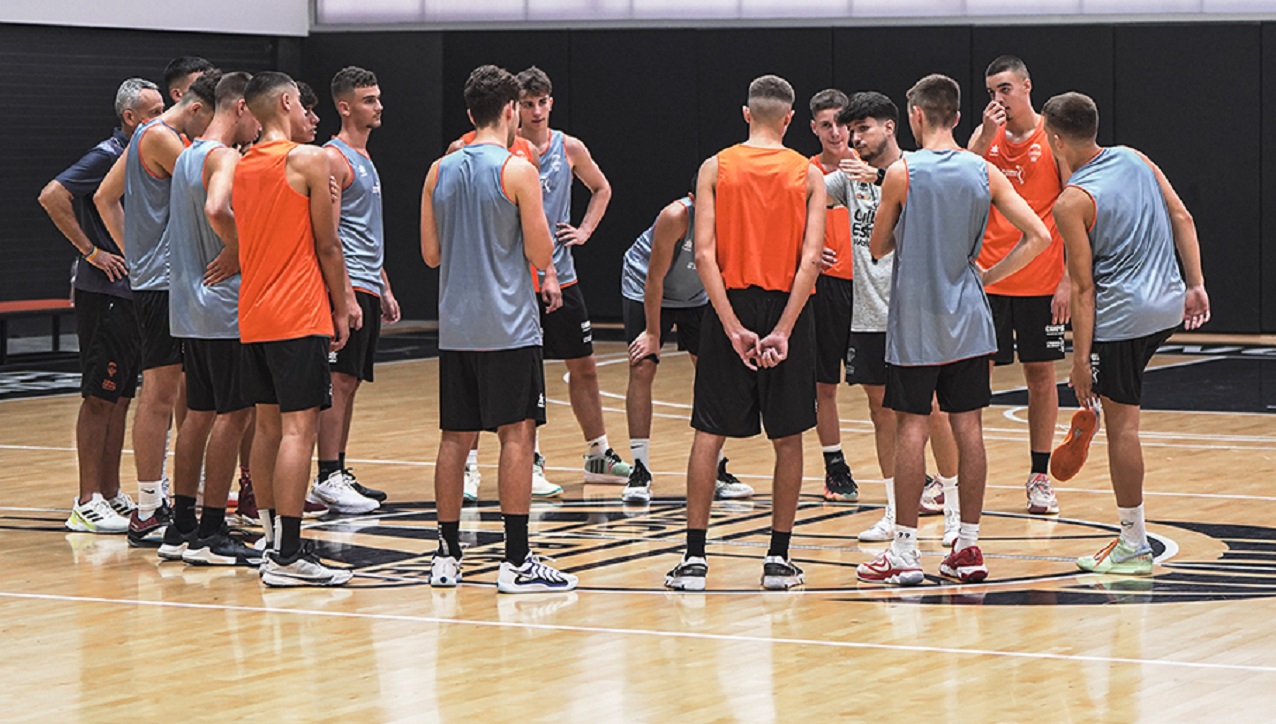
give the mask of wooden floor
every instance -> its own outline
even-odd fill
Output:
[[[769,520],[770,447],[762,440],[728,442],[732,470],[760,492],[754,501],[715,504],[709,593],[677,594],[662,591],[663,576],[681,552],[691,370],[688,358],[670,353],[660,367],[652,454],[657,500],[647,509],[621,506],[618,486],[581,484],[582,441],[568,407],[562,364],[547,364],[550,422],[541,435],[551,479],[566,486],[566,500],[533,507],[533,546],[581,576],[581,591],[558,596],[498,596],[492,585],[500,548],[495,492],[495,437],[483,438],[481,505],[466,511],[467,584],[438,592],[424,584],[434,537],[431,483],[437,441],[437,363],[430,359],[380,366],[375,383],[361,390],[349,455],[361,481],[388,490],[392,500],[380,514],[318,522],[307,531],[330,556],[359,570],[350,588],[335,590],[266,590],[252,570],[200,569],[158,561],[153,551],[127,548],[125,538],[68,533],[61,528],[75,490],[74,396],[0,402],[0,716],[7,720],[145,721],[235,719],[382,721],[744,721],[920,718],[968,721],[1199,721],[1226,713],[1232,721],[1271,720],[1276,688],[1276,416],[1260,414],[1149,411],[1143,415],[1150,528],[1162,555],[1152,580],[1080,575],[1070,560],[1097,549],[1112,533],[1115,518],[1101,433],[1084,473],[1057,488],[1063,512],[1057,519],[1026,516],[1023,489],[1028,457],[1025,408],[995,404],[984,414],[990,473],[982,542],[992,573],[987,585],[957,586],[937,581],[906,592],[856,584],[854,566],[874,554],[853,535],[877,520],[884,498],[864,395],[842,386],[839,399],[844,445],[863,494],[860,506],[822,503],[819,448],[813,432],[807,437],[806,486],[792,553],[807,572],[808,588],[790,593],[761,593],[757,585]],[[621,344],[598,345],[609,433],[628,458],[623,409],[626,372]],[[942,521],[926,517],[922,529],[925,570],[937,573]],[[995,391],[1022,385],[1018,367],[996,370]],[[1179,365],[1199,358],[1164,356],[1153,365]]]

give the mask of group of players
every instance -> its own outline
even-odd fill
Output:
[[[675,590],[704,590],[710,502],[753,493],[726,471],[723,442],[766,432],[776,450],[771,543],[763,564],[762,586],[783,591],[805,581],[787,554],[802,480],[802,434],[816,426],[825,457],[825,498],[853,502],[860,495],[840,446],[836,394],[841,377],[866,389],[888,501],[882,518],[858,538],[892,545],[857,571],[862,580],[912,586],[923,580],[916,538],[918,514],[945,515],[943,574],[967,582],[988,576],[977,542],[986,470],[980,410],[990,403],[990,363],[1010,364],[1017,349],[1029,391],[1031,471],[1025,487],[1030,514],[1059,512],[1048,474],[1058,403],[1054,374],[1069,316],[1074,324],[1073,384],[1086,410],[1105,408],[1122,535],[1079,566],[1101,572],[1148,573],[1153,563],[1143,524],[1137,421],[1142,370],[1180,320],[1192,329],[1209,318],[1192,219],[1159,170],[1135,151],[1096,146],[1097,110],[1085,95],[1059,95],[1035,112],[1027,67],[1005,55],[987,68],[988,108],[966,151],[953,138],[961,92],[952,79],[928,75],[908,93],[907,118],[920,150],[904,154],[896,139],[900,111],[883,93],[820,91],[809,105],[822,152],[809,160],[782,146],[793,115],[794,89],[775,75],[753,81],[744,111],[750,137],[704,162],[687,196],[668,205],[626,253],[621,287],[630,360],[627,412],[634,464],[626,465],[607,443],[588,316],[570,251],[593,235],[611,198],[611,186],[581,141],[549,127],[553,88],[544,72],[481,66],[468,79],[464,96],[474,128],[428,171],[421,203],[421,252],[428,266],[439,267],[440,445],[434,477],[440,535],[430,583],[450,587],[461,581],[460,513],[464,500],[477,498],[477,433],[494,430],[501,442],[498,486],[506,536],[497,590],[513,593],[573,589],[577,578],[543,563],[528,547],[530,497],[562,494],[545,476],[535,430],[545,419],[543,359],[565,359],[572,407],[586,441],[585,480],[622,483],[627,504],[650,501],[651,389],[662,345],[673,329],[697,366],[687,480],[688,548],[665,582]],[[374,74],[354,67],[339,71],[331,87],[343,130],[323,150],[304,144],[315,136],[314,95],[282,73],[220,73],[206,64],[169,77],[175,105],[166,111],[153,83],[127,80],[116,99],[122,129],[45,188],[40,201],[84,257],[76,281],[85,395],[77,429],[82,485],[68,528],[117,533],[126,514],[131,543],[159,543],[159,556],[198,564],[259,566],[266,585],[341,585],[351,572],[323,564],[299,539],[305,509],[368,512],[385,496],[358,483],[343,462],[355,391],[371,374],[379,323],[399,316],[383,267],[379,179],[365,149],[369,132],[380,124],[380,92]],[[144,382],[134,427],[140,499],[136,505],[118,488],[119,449],[136,370],[125,362],[137,337]],[[248,507],[266,531],[259,547],[231,535],[224,520],[236,455],[243,452],[239,512]],[[175,409],[179,427],[171,515],[162,485],[166,432]],[[1092,418],[1064,442],[1075,469],[1096,423]],[[592,194],[581,223],[570,223],[573,178]],[[939,470],[926,476],[923,448],[929,438]],[[307,485],[316,438],[321,472]]]

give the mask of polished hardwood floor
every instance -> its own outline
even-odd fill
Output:
[[[755,500],[716,504],[710,543],[710,590],[702,595],[665,592],[662,577],[680,555],[692,368],[687,357],[667,352],[655,384],[656,416],[652,447],[656,500],[646,509],[621,506],[618,486],[584,484],[579,466],[584,444],[569,409],[561,362],[546,365],[551,420],[541,434],[551,479],[567,488],[564,500],[534,503],[533,546],[581,576],[581,590],[561,595],[499,596],[492,585],[500,549],[495,479],[496,440],[483,436],[481,502],[464,516],[468,581],[457,590],[432,590],[425,582],[434,541],[431,482],[437,442],[437,362],[420,360],[383,365],[360,393],[349,455],[360,480],[391,493],[389,504],[373,515],[316,521],[307,528],[327,556],[357,569],[353,584],[343,589],[265,590],[253,570],[196,568],[158,561],[153,550],[129,549],[124,539],[63,531],[76,477],[73,431],[77,396],[0,401],[0,642],[0,710],[6,720],[99,721],[231,720],[488,721],[748,721],[934,719],[962,721],[1198,721],[1224,715],[1235,721],[1267,720],[1276,701],[1276,526],[1276,416],[1204,409],[1149,410],[1143,415],[1149,521],[1161,559],[1152,579],[1082,575],[1070,562],[1110,538],[1115,520],[1102,433],[1081,476],[1057,487],[1063,512],[1055,518],[1026,515],[1023,486],[1028,464],[1026,410],[1019,404],[996,403],[984,416],[990,473],[982,540],[992,574],[986,585],[960,586],[935,579],[906,592],[856,583],[853,566],[874,554],[853,535],[876,520],[884,499],[864,394],[846,386],[838,394],[844,446],[863,493],[860,505],[823,503],[819,443],[808,433],[804,494],[792,552],[807,573],[808,587],[787,593],[764,593],[757,588],[769,521],[770,446],[761,440],[729,441],[730,468],[759,491]],[[627,373],[621,344],[603,343],[597,348],[610,439],[628,457],[623,404]],[[927,574],[938,571],[942,520],[924,517],[921,531]],[[1209,370],[1209,356],[1162,355],[1153,367]],[[996,369],[993,389],[1006,392],[1023,384],[1018,367]],[[1210,395],[1208,374],[1180,383]],[[132,481],[132,456],[125,453],[125,480]]]

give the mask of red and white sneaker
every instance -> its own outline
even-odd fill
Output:
[[[964,582],[979,582],[985,580],[988,575],[988,570],[984,562],[981,550],[978,546],[970,546],[956,552],[954,543],[954,550],[945,558],[940,567],[941,575]]]
[[[857,577],[862,581],[902,586],[919,586],[925,578],[920,565],[920,554],[915,550],[897,554],[889,548],[871,561],[857,566]]]
[[[919,515],[926,516],[942,514],[944,507],[945,498],[943,485],[937,478],[927,475],[925,481],[923,492],[919,505]]]

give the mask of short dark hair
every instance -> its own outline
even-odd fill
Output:
[[[244,89],[253,76],[246,72],[233,72],[222,75],[216,86],[215,93],[217,108],[223,108],[231,105],[244,97]]]
[[[211,110],[215,108],[217,100],[216,89],[223,75],[220,70],[213,68],[204,71],[192,84],[179,103],[188,103],[198,100]]]
[[[749,86],[747,104],[752,115],[760,121],[776,121],[791,109],[795,99],[794,90],[788,81],[776,75],[768,74],[754,79]]]
[[[1013,71],[1025,78],[1030,77],[1027,67],[1023,60],[1016,56],[1010,55],[1001,55],[992,61],[987,68],[985,72],[985,77],[990,77],[1008,71]]]
[[[809,103],[810,112],[813,117],[821,111],[831,109],[840,110],[846,107],[850,101],[844,92],[833,88],[829,88],[818,92],[811,99]]]
[[[309,110],[314,108],[318,103],[318,96],[310,85],[303,81],[296,81],[299,93],[299,101],[303,107]]]
[[[1097,106],[1091,97],[1078,92],[1069,92],[1051,97],[1043,107],[1042,111],[1047,127],[1070,140],[1085,141],[1092,141],[1096,139],[1099,119]]]
[[[246,102],[254,114],[261,120],[258,111],[263,110],[262,105],[283,88],[290,86],[296,87],[295,81],[285,73],[274,71],[264,71],[254,75],[245,87],[244,96]]]
[[[846,125],[869,118],[884,122],[888,120],[898,124],[899,114],[898,107],[890,98],[880,92],[872,91],[854,93],[847,105],[837,116],[837,123]]]
[[[164,73],[164,80],[167,88],[172,89],[177,81],[193,73],[207,71],[214,67],[212,63],[205,59],[197,56],[180,56],[171,60],[166,67]]]
[[[347,66],[338,71],[332,79],[330,88],[334,101],[338,98],[352,93],[355,89],[379,85],[376,75],[371,71],[355,66]]]
[[[519,96],[519,82],[509,71],[494,65],[483,65],[474,69],[468,78],[464,90],[464,96],[467,108],[477,129],[491,126],[499,121],[502,111],[509,103],[517,101]]]
[[[547,96],[552,96],[552,83],[546,72],[534,65],[517,74],[517,80],[521,93],[532,97]]]
[[[921,108],[929,125],[941,128],[954,126],[957,120],[960,103],[960,88],[956,81],[949,77],[941,74],[931,74],[918,81],[907,93],[907,101],[910,108],[915,107]]]

